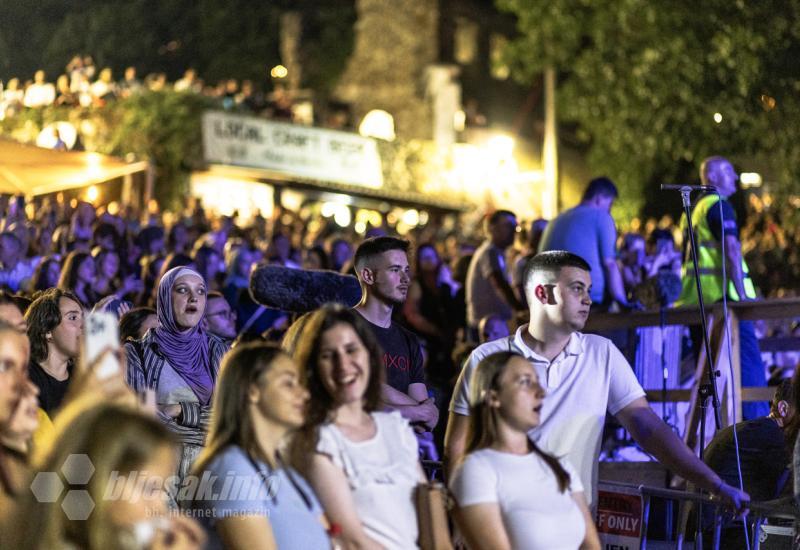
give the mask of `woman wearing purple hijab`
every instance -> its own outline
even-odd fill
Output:
[[[181,444],[182,452],[178,474],[182,482],[194,460],[203,447],[210,416],[211,398],[221,360],[229,347],[219,338],[204,331],[201,322],[206,308],[206,283],[196,271],[180,265],[165,273],[160,282],[156,302],[158,326],[148,331],[141,340],[126,343],[127,367],[127,382],[140,395],[147,390],[154,390],[158,409],[158,416],[177,437]]]

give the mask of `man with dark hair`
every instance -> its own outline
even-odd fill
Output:
[[[617,233],[610,210],[618,194],[616,187],[612,181],[604,176],[590,181],[579,205],[562,213],[549,223],[545,230],[539,247],[539,251],[558,250],[566,250],[585,259],[591,267],[591,278],[592,282],[591,297],[596,308],[608,309],[613,299],[626,307],[630,305],[627,299],[622,277],[617,263],[616,244]]]
[[[766,416],[741,422],[718,431],[706,449],[704,455],[704,462],[729,485],[739,486],[739,464],[741,467],[741,476],[743,489],[756,501],[768,501],[782,496],[792,485],[790,473],[793,449],[797,431],[792,420],[795,414],[795,398],[792,380],[784,379],[777,387],[770,405],[770,414]],[[732,549],[746,549],[741,522],[733,521],[723,525],[719,548]],[[708,530],[713,525],[711,517],[706,517],[704,524]],[[739,461],[737,460],[737,441]],[[734,441],[734,429],[737,435]]]
[[[202,323],[206,331],[210,333],[218,336],[228,343],[237,337],[236,324],[237,316],[236,311],[232,310],[229,304],[221,292],[215,291],[209,291],[207,295],[206,311]]]
[[[81,338],[83,330],[83,310],[77,297],[73,293],[54,288],[46,291],[33,302],[26,313],[27,331],[31,348],[31,360],[29,368],[29,378],[39,389],[40,406],[51,416],[59,407],[67,391],[72,374],[74,362],[79,355]]]
[[[779,385],[771,402],[769,415],[755,419],[741,422],[718,431],[706,449],[704,456],[705,461],[727,484],[739,485],[738,468],[733,433],[735,428],[738,442],[743,486],[755,501],[773,500],[787,481],[793,441],[789,441],[788,428],[795,414],[793,385],[791,379],[785,379]]]
[[[514,335],[483,344],[474,350],[466,362],[457,383],[451,403],[445,443],[445,454],[448,465],[456,464],[464,453],[471,410],[470,379],[478,363],[487,356],[500,351],[518,352],[531,362],[547,395],[540,412],[541,424],[529,434],[543,449],[559,457],[566,457],[579,473],[589,501],[593,500],[596,487],[598,460],[606,414],[611,413],[645,450],[684,478],[719,496],[739,510],[748,498],[746,494],[726,484],[688,448],[652,410],[630,366],[616,347],[605,337],[580,333],[588,317],[591,304],[590,291],[592,282],[588,262],[567,251],[548,251],[532,258],[525,272],[525,288],[530,310],[530,323],[519,328]]]
[[[383,401],[387,407],[397,410],[414,424],[432,431],[438,420],[438,411],[433,398],[429,398],[425,381],[422,351],[416,336],[393,321],[392,314],[395,307],[403,304],[407,296],[411,279],[407,253],[409,246],[408,241],[392,237],[384,236],[367,239],[356,250],[354,264],[362,289],[363,296],[360,304],[355,308],[368,322],[383,350],[386,379],[383,389]]]
[[[517,227],[516,214],[507,210],[497,210],[484,220],[484,229],[487,238],[474,253],[467,273],[466,288],[467,321],[473,341],[477,339],[479,321],[488,315],[496,315],[507,321],[511,320],[515,311],[524,308],[517,299],[509,280],[510,275],[506,264],[505,251],[514,241]]]

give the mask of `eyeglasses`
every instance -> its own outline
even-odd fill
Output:
[[[228,319],[232,319],[236,317],[236,312],[232,310],[222,310],[217,312],[211,313],[207,313],[205,317],[223,316]]]

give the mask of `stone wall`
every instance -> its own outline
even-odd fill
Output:
[[[397,136],[407,139],[432,139],[431,105],[425,96],[426,82],[426,68],[438,61],[438,0],[356,0],[357,18],[354,51],[333,94],[337,99],[351,104],[357,124],[370,109],[383,109],[393,115]]]

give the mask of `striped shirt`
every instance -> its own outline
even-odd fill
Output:
[[[138,394],[142,394],[149,389],[156,390],[164,366],[168,364],[168,360],[158,349],[154,331],[150,329],[140,341],[126,342],[127,369],[126,380],[129,386]],[[196,445],[204,445],[206,432],[210,423],[211,405],[205,405],[197,401],[180,401],[181,413],[176,419],[159,411],[158,416],[177,437],[181,442]],[[212,383],[215,383],[222,358],[229,348],[228,344],[218,337],[207,333],[209,344],[209,353]]]

